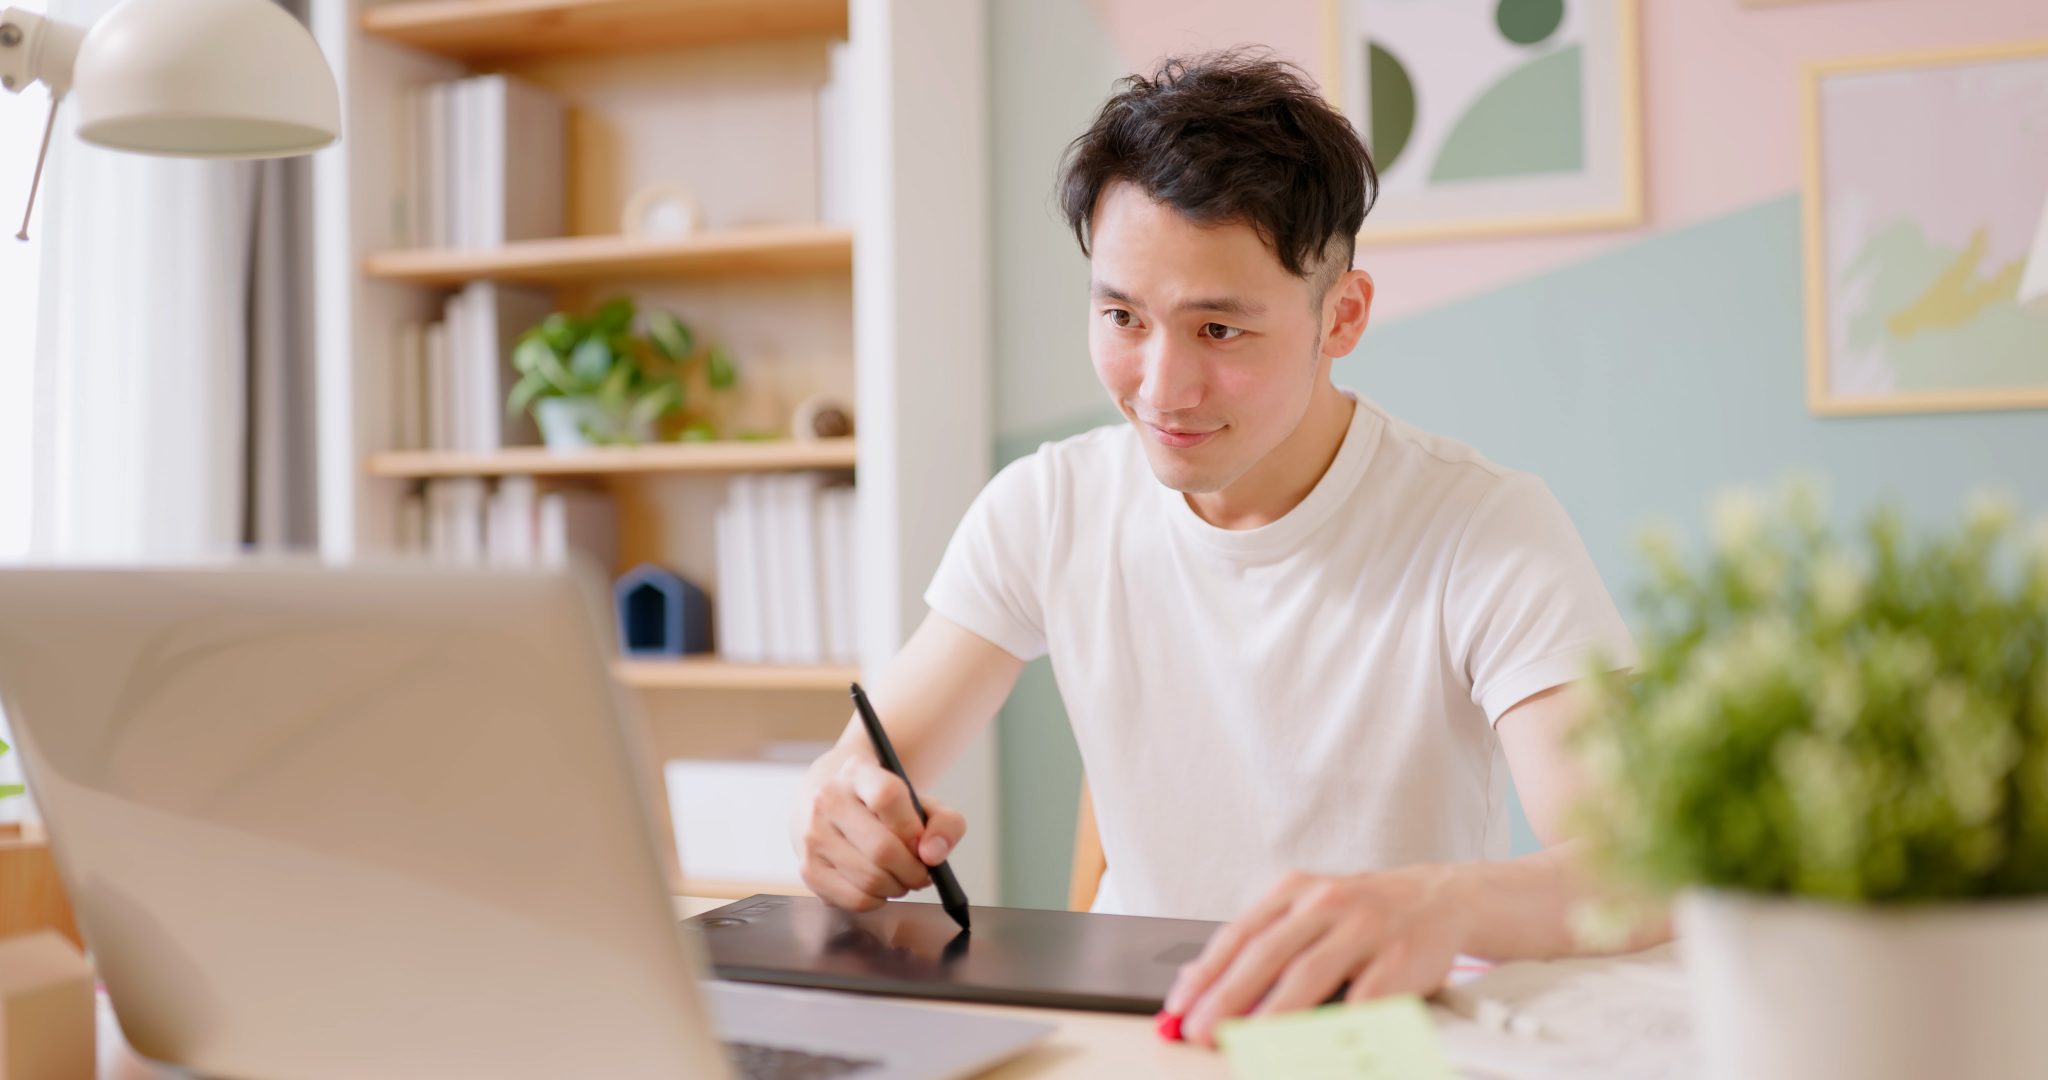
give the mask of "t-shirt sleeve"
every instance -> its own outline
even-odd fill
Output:
[[[979,493],[956,529],[924,598],[931,610],[1025,661],[1046,654],[1042,593],[1044,549],[1051,521],[1043,451],[1006,465]]]
[[[1494,724],[1511,708],[1535,694],[1582,678],[1596,657],[1608,669],[1631,668],[1637,660],[1633,640],[1568,514],[1541,480],[1528,474],[1510,474],[1476,506],[1455,549],[1444,601],[1445,624],[1453,657],[1470,683],[1473,700]]]

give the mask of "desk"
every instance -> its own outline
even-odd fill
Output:
[[[1667,946],[1626,958],[1504,966],[1470,983],[1542,1020],[1548,1034],[1536,1040],[1492,1032],[1440,1008],[1433,1011],[1451,1058],[1468,1077],[1520,1080],[1614,1077],[1648,1078],[1685,1076],[1690,1034],[1675,964]],[[1029,1008],[929,1002],[931,1007],[1013,1017],[1056,1025],[1055,1034],[1030,1052],[983,1076],[985,1080],[1098,1080],[1103,1077],[1173,1077],[1177,1080],[1207,1080],[1232,1076],[1221,1055],[1157,1038],[1150,1017]],[[172,1080],[182,1074],[141,1061],[127,1048],[104,996],[100,1000],[100,1080]],[[679,897],[675,908],[682,918],[709,910],[730,901]]]

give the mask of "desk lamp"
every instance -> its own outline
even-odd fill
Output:
[[[114,150],[166,156],[241,159],[303,155],[333,143],[341,131],[339,97],[334,75],[307,29],[273,0],[122,0],[88,29],[16,8],[0,9],[0,88],[17,93],[36,80],[48,86],[52,102],[19,239],[24,240],[59,104],[75,89],[81,139]]]

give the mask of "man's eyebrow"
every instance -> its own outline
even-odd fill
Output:
[[[1194,297],[1175,306],[1175,312],[1199,311],[1244,316],[1257,316],[1265,313],[1266,305],[1235,297]],[[1126,305],[1133,308],[1142,309],[1143,305],[1127,292],[1107,283],[1096,282],[1091,285],[1091,293],[1098,300],[1107,300]]]
[[[1144,307],[1135,298],[1126,292],[1112,285],[1100,282],[1091,282],[1091,294],[1095,299],[1111,301],[1135,308]]]

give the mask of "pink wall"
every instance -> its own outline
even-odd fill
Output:
[[[1749,10],[1737,0],[1642,0],[1642,52],[1648,227],[1633,230],[1382,246],[1361,252],[1359,262],[1382,283],[1376,313],[1382,318],[1398,317],[1565,264],[1644,236],[1798,190],[1801,183],[1803,65],[1810,61],[2023,40],[2048,40],[2048,0],[1826,0]],[[1325,75],[1325,0],[1089,0],[1114,48],[1133,70],[1148,70],[1160,55],[1251,42],[1269,45],[1320,78]]]

